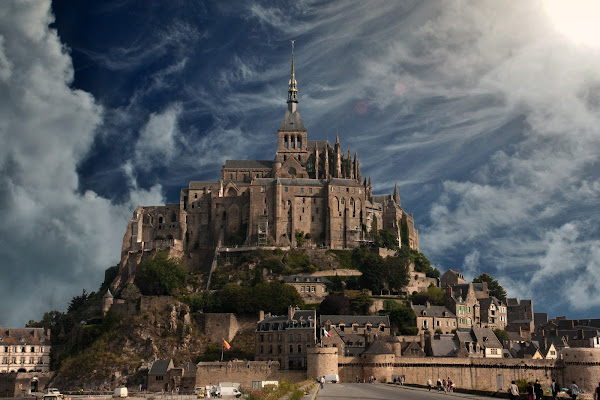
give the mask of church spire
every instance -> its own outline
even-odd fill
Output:
[[[288,108],[290,112],[295,112],[297,107],[298,99],[297,86],[297,82],[295,78],[294,57],[294,44],[295,40],[292,40],[292,54],[291,73],[289,82],[288,97]]]
[[[397,182],[395,185],[393,196],[393,198],[395,202],[399,207],[400,204],[400,198],[397,186]]]

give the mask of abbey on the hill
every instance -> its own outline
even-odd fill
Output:
[[[352,157],[349,150],[347,156],[342,152],[338,135],[333,145],[326,140],[308,140],[307,130],[298,111],[298,93],[294,67],[293,51],[286,112],[277,133],[277,151],[273,160],[227,160],[221,171],[221,179],[217,181],[192,181],[188,188],[181,189],[180,203],[147,207],[141,206],[136,209],[127,229],[123,243],[123,252],[169,247],[182,251],[190,251],[225,246],[232,243],[232,238],[245,238],[244,245],[297,246],[300,239],[305,245],[323,246],[335,249],[352,248],[372,240],[373,233],[383,229],[392,231],[398,239],[398,243],[408,243],[412,249],[419,250],[418,232],[414,227],[414,219],[401,208],[397,186],[391,195],[372,195],[371,180],[361,176],[357,153]]]

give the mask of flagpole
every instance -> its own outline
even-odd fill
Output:
[[[221,362],[223,362],[224,346],[224,340],[222,337],[222,351],[221,358]]]

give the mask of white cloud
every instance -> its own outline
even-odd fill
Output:
[[[144,191],[134,187],[124,204],[115,204],[91,191],[80,193],[76,167],[89,150],[102,120],[103,111],[90,94],[71,88],[73,69],[70,58],[54,30],[48,28],[53,19],[48,1],[6,2],[0,12],[0,30],[3,34],[2,65],[12,65],[11,79],[2,83],[4,96],[0,97],[0,115],[2,120],[0,140],[3,144],[0,148],[0,211],[3,267],[0,288],[4,299],[0,304],[0,323],[5,326],[21,325],[29,319],[40,318],[43,312],[54,308],[64,309],[71,297],[81,292],[82,287],[94,291],[103,279],[103,270],[117,263],[124,228],[137,202],[158,203],[163,201],[160,185]]]
[[[172,159],[176,152],[176,148],[179,138],[178,119],[182,112],[182,105],[179,103],[169,105],[163,112],[151,114],[148,121],[141,131],[135,147],[135,156],[136,164],[143,168],[149,168],[153,166],[160,166],[168,164]]]

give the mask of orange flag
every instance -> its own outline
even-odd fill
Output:
[[[223,337],[223,344],[226,349],[229,350],[231,346],[230,345]]]

